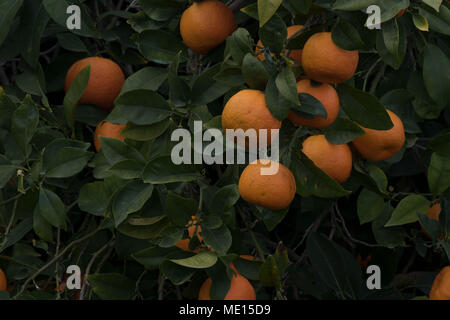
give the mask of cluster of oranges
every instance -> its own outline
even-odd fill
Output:
[[[292,110],[287,117],[294,125],[308,127],[314,129],[323,129],[328,127],[337,119],[340,109],[339,97],[333,85],[342,83],[352,78],[358,65],[359,55],[358,50],[350,51],[338,47],[333,41],[330,32],[321,32],[313,35],[306,41],[303,50],[291,50],[288,57],[300,63],[306,75],[297,81],[297,92],[311,95],[322,103],[327,113],[327,117],[304,118]],[[223,2],[216,0],[207,0],[193,3],[183,14],[180,21],[180,33],[187,47],[200,54],[206,54],[219,45],[236,30],[237,26],[233,13]],[[294,176],[290,170],[279,162],[279,171],[274,175],[261,175],[261,168],[271,167],[273,163],[269,161],[256,160],[245,168],[239,179],[239,192],[244,201],[273,210],[280,210],[288,207],[295,197],[296,191],[296,184]],[[114,101],[121,91],[125,78],[121,69],[114,61],[96,56],[77,61],[68,71],[64,89],[68,91],[77,74],[89,64],[91,67],[89,83],[79,103],[95,105],[100,108],[110,111],[114,106]],[[281,129],[281,122],[273,116],[267,106],[264,91],[245,89],[238,92],[227,101],[222,114],[222,130],[231,129],[255,130],[266,129],[270,138],[270,130]],[[345,182],[350,176],[353,163],[353,154],[348,144],[331,144],[322,133],[307,137],[302,144],[302,152],[318,167],[339,183]],[[355,151],[361,158],[371,161],[381,161],[391,157],[401,150],[405,141],[404,127],[400,118],[393,111],[387,110],[393,124],[390,130],[375,130],[362,127],[365,133],[351,143]],[[249,281],[237,272],[236,268],[231,264],[234,273],[226,299],[255,299],[255,292]],[[125,126],[102,121],[96,128],[94,136],[94,144],[97,151],[101,149],[100,136],[125,140],[121,133]],[[446,297],[450,299],[450,292],[445,291],[450,282],[450,267],[446,267],[436,279],[430,297],[438,298]],[[201,227],[194,218],[188,226],[189,238],[180,241],[175,245],[184,251],[191,251],[189,243],[195,234],[202,245]],[[208,299],[212,280],[207,278],[200,290],[199,299]],[[264,60],[263,46],[260,40],[256,47],[255,55],[259,60]],[[290,37],[302,29],[301,24],[288,27],[286,36]],[[0,269],[0,291],[6,282]],[[198,252],[197,248],[191,252]]]
[[[65,91],[68,91],[77,75],[85,68],[90,65],[90,76],[88,84],[83,94],[78,103],[81,104],[91,104],[104,110],[111,111],[114,107],[114,102],[120,92],[125,81],[125,77],[123,72],[119,65],[112,60],[100,57],[88,57],[74,63],[69,69],[66,75],[65,82]],[[94,145],[96,150],[99,151],[101,147],[100,136],[124,140],[125,138],[121,136],[121,132],[126,125],[115,124],[105,121],[101,121],[97,126],[94,135]]]

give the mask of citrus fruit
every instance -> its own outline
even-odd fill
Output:
[[[235,271],[235,273],[232,277],[229,290],[225,296],[224,300],[256,300],[256,294],[252,285],[246,278]],[[212,279],[208,278],[202,285],[200,289],[198,299],[201,300],[211,300],[210,295],[210,291],[212,283]]]
[[[98,124],[94,133],[94,145],[97,152],[100,151],[101,147],[100,137],[114,138],[122,141],[126,138],[122,136],[121,137],[121,133],[124,128],[125,128],[126,124],[114,124],[107,121],[103,121]]]
[[[112,60],[100,57],[89,57],[75,62],[69,69],[66,75],[65,82],[65,91],[67,92],[79,72],[89,65],[90,65],[90,78],[86,89],[78,103],[81,104],[91,104],[106,110],[111,110],[114,106],[114,101],[119,94],[125,81],[125,77],[123,72],[119,65]]]
[[[387,112],[394,125],[392,129],[386,130],[377,130],[366,128],[362,128],[366,133],[356,139],[352,143],[363,159],[374,161],[381,161],[390,158],[400,151],[404,144],[405,140],[404,126],[400,118],[396,114],[389,110]]]
[[[426,214],[428,217],[437,221],[439,221],[439,216],[441,212],[441,207],[440,203],[436,203],[430,207],[426,213]]]
[[[302,151],[314,164],[325,172],[332,178],[341,183],[345,182],[350,176],[352,168],[352,154],[348,145],[344,144],[337,145],[329,142],[324,135],[313,135],[304,140]]]
[[[7,290],[7,281],[6,276],[2,269],[0,269],[0,291],[3,291]]]
[[[188,225],[188,230],[189,238],[178,241],[175,245],[176,246],[181,249],[185,251],[191,251],[189,248],[189,243],[192,238],[193,237],[195,232],[197,237],[200,242],[203,240],[200,234],[201,232],[201,227],[199,224],[197,227],[197,221],[193,215],[192,219]],[[193,252],[198,252],[198,250],[193,250]]]
[[[401,17],[406,13],[407,9],[405,9],[407,8],[403,9],[397,13],[396,18],[400,18]]]
[[[274,210],[280,210],[286,208],[294,199],[296,191],[296,184],[295,179],[291,171],[283,165],[272,160],[268,161],[268,163],[264,163],[260,160],[256,160],[247,166],[243,171],[240,177],[238,186],[240,195],[247,202],[260,206]],[[278,164],[278,171],[272,175],[266,175],[263,169],[267,170],[272,166]]]
[[[271,141],[271,129],[275,129],[279,130],[281,127],[281,121],[277,120],[271,113],[266,105],[265,94],[261,91],[257,90],[245,89],[240,91],[231,97],[226,104],[222,113],[222,127],[225,132],[228,129],[241,129],[245,131],[252,129],[256,130],[259,144],[259,129],[267,129],[267,145],[270,145]]]
[[[180,22],[180,32],[186,46],[195,52],[202,54],[206,54],[211,50],[223,42],[230,35],[235,31],[237,27],[233,13],[223,2],[216,0],[206,0],[199,2],[195,2],[183,12]]]
[[[443,268],[435,278],[432,285],[429,296],[430,300],[450,300],[450,266],[448,266]]]
[[[297,91],[300,93],[305,93],[311,95],[322,103],[327,112],[327,118],[317,116],[313,118],[304,118],[292,111],[289,113],[288,117],[294,124],[314,128],[325,128],[331,125],[336,119],[338,115],[340,107],[339,104],[339,98],[335,89],[330,84],[323,84],[316,86],[312,86],[310,79],[305,79],[297,82]]]
[[[287,28],[287,39],[288,39],[303,28],[303,25],[294,25]],[[296,49],[298,50],[291,50],[289,56],[287,56],[296,61],[300,63],[301,63],[302,50],[300,49]],[[257,56],[258,59],[262,61],[265,60],[264,53],[263,49],[264,47],[260,39],[257,43],[256,53],[260,52]],[[271,53],[272,57],[274,54]]]
[[[321,32],[313,35],[306,41],[302,53],[302,65],[307,77],[317,82],[328,83],[341,83],[350,79],[354,74],[358,65],[359,55],[357,50],[350,51],[342,49],[334,43],[330,32]]]

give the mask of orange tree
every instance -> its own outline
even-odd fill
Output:
[[[358,299],[385,298],[407,299],[427,297],[436,276],[433,297],[448,298],[444,269],[450,258],[450,96],[450,7],[447,1],[405,0],[259,0],[201,1],[175,0],[100,1],[57,0],[2,0],[0,6],[0,253],[0,299],[196,299],[200,298],[285,299]],[[202,130],[214,128],[279,129],[281,171],[276,176],[262,176],[250,167],[240,182],[246,164],[174,164],[171,159],[173,131],[178,128],[189,129],[194,137],[194,121],[202,121]],[[78,265],[83,276],[80,290],[68,290],[64,282],[69,265]],[[366,265],[381,267],[381,290],[369,290],[366,285]],[[367,26],[375,13],[365,13],[369,5],[379,5],[379,29]],[[69,29],[66,24],[79,18],[80,29]],[[230,109],[229,117],[220,119],[226,104]]]

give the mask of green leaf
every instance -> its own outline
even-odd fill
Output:
[[[217,255],[214,254],[208,251],[203,251],[191,257],[182,259],[170,259],[170,261],[181,266],[197,269],[203,269],[211,267],[217,262]]]
[[[156,239],[161,237],[165,229],[170,226],[170,221],[165,217],[157,219],[154,223],[148,224],[131,224],[127,221],[121,224],[116,229],[121,233],[130,237],[138,239]],[[129,217],[130,222],[134,222]]]
[[[259,20],[258,11],[258,3],[253,3],[241,9],[240,11],[243,12],[252,18],[256,20]]]
[[[175,193],[176,192],[169,191],[166,198],[166,208],[165,212],[167,216],[174,224],[178,226],[183,227],[197,214],[198,207],[198,203],[195,199],[189,198],[185,198]]]
[[[430,218],[425,214],[419,214],[418,217],[421,225],[429,236],[431,237],[433,241],[438,241],[440,237],[442,234],[442,230],[441,226],[439,222],[431,218]]]
[[[285,119],[288,115],[292,107],[292,103],[283,98],[278,90],[276,85],[275,76],[271,76],[266,85],[265,94],[265,98],[267,106],[272,115],[276,118],[281,121]]]
[[[385,31],[381,32],[377,34],[376,44],[376,48],[380,56],[384,62],[396,70],[398,70],[402,64],[406,54],[407,44],[407,34],[403,25],[404,24],[397,24],[397,28],[393,27],[391,29],[387,28],[386,30],[395,30],[392,32],[388,32],[384,35]],[[397,43],[397,36],[396,32],[398,29],[398,46]],[[390,51],[390,50],[396,50],[394,55]],[[386,41],[390,47],[389,49],[386,45]],[[397,22],[391,22],[395,25]]]
[[[220,71],[221,66],[220,62],[204,71],[195,81],[193,85],[191,93],[192,101],[192,105],[204,105],[210,103],[224,95],[228,91],[230,90],[230,86],[224,84],[224,83],[214,80],[214,76]]]
[[[110,200],[111,194],[108,189],[104,182],[96,181],[98,182],[88,183],[83,186],[80,191],[78,201],[78,205],[81,210],[97,216],[105,216]]]
[[[269,78],[269,74],[264,65],[261,61],[254,57],[252,53],[247,53],[244,58],[242,64],[242,74],[246,82],[250,88],[257,89],[264,89],[267,83]]]
[[[90,77],[90,64],[84,68],[77,74],[64,98],[64,111],[67,123],[72,129],[74,122],[74,111],[79,101],[83,95],[88,85]]]
[[[33,213],[33,229],[35,233],[39,236],[39,238],[48,242],[53,242],[53,234],[51,225],[44,219],[40,212],[39,207],[37,205]]]
[[[282,51],[286,42],[287,34],[287,28],[285,23],[281,17],[277,15],[273,15],[270,19],[259,31],[259,36],[262,43],[265,49],[269,49],[271,53],[280,54]]]
[[[253,41],[250,35],[248,30],[244,28],[238,28],[234,33],[227,38],[226,43],[224,56],[226,61],[232,58],[233,62],[237,64],[237,65],[241,65],[243,60],[244,56],[248,53],[254,54],[253,44],[252,46]]]
[[[450,157],[450,132],[436,136],[429,144],[428,147],[434,151],[438,154],[445,157]]]
[[[228,251],[231,246],[232,242],[232,236],[230,231],[225,224],[220,227],[213,229],[209,229],[205,227],[203,228],[201,233],[204,243],[212,248],[216,252],[220,255],[225,255]]]
[[[162,135],[169,127],[172,121],[168,118],[160,122],[149,125],[137,125],[130,122],[125,127],[120,134],[126,138],[138,141],[149,141],[154,139]]]
[[[339,91],[342,105],[347,115],[353,120],[357,122],[364,127],[377,130],[388,130],[392,128],[393,124],[384,106],[378,101],[376,97],[370,94],[344,84],[339,86]]]
[[[167,78],[168,73],[167,68],[153,67],[146,67],[137,71],[127,78],[121,90],[121,94],[125,92],[140,89],[155,91],[159,89],[159,88]],[[151,81],[148,80],[151,79]]]
[[[131,159],[126,159],[128,160],[123,160],[116,163],[108,169],[108,172],[112,173],[113,175],[126,180],[133,179],[141,178],[144,167],[143,164],[140,163],[135,160]]]
[[[439,12],[440,7],[443,1],[444,0],[422,0],[424,3],[431,7],[437,12]]]
[[[9,97],[1,87],[0,90],[0,114],[4,115],[0,119],[0,128],[7,129],[9,130],[12,117],[13,114],[16,109],[16,105]]]
[[[376,5],[380,7],[381,19],[381,24],[395,17],[399,11],[410,6],[410,0],[337,0],[332,7],[333,10],[354,11],[367,10],[365,9],[372,5]]]
[[[40,213],[52,226],[66,230],[66,209],[62,201],[59,196],[52,191],[47,189],[41,188],[39,195],[39,207]]]
[[[404,231],[402,227],[385,227],[386,222],[390,219],[393,208],[387,202],[383,211],[376,220],[372,222],[372,231],[377,243],[385,246],[391,248],[402,245],[404,245],[403,234],[404,236]]]
[[[56,36],[58,40],[58,42],[61,46],[63,48],[70,51],[77,52],[89,53],[89,52],[83,41],[80,38],[80,37],[72,33],[66,32],[68,33],[58,33]]]
[[[136,149],[120,140],[112,138],[102,137],[101,135],[100,139],[102,147],[101,150],[108,162],[111,166],[121,161],[126,160],[134,160],[139,163],[144,164],[145,160],[141,153],[139,153]]]
[[[333,26],[332,33],[332,39],[335,44],[339,47],[345,50],[356,50],[362,48],[364,44],[356,28],[350,23],[344,20],[340,19],[337,24]]]
[[[119,113],[123,118],[137,125],[148,125],[157,123],[168,118],[172,113],[170,106],[164,98],[156,92],[144,89],[138,89],[129,91],[122,94],[116,99],[114,111]]]
[[[0,3],[0,46],[2,45],[8,34],[16,14],[22,6],[24,0],[5,0]]]
[[[27,0],[24,6],[22,14],[21,27],[25,35],[24,43],[26,44],[22,52],[22,56],[27,63],[33,68],[37,67],[39,59],[41,39],[43,37],[43,33],[50,18],[40,2],[32,1]]]
[[[281,210],[271,210],[267,208],[259,207],[257,207],[253,212],[257,218],[263,221],[268,231],[271,231],[275,229],[278,224],[282,222],[286,215],[289,210],[289,207],[286,208]]]
[[[445,191],[450,185],[450,157],[444,157],[436,153],[432,153],[430,164],[428,168],[428,181],[429,187],[431,192],[435,194],[439,194]]]
[[[312,232],[308,237],[306,245],[306,249],[313,268],[317,272],[324,283],[336,292],[337,296],[343,298],[358,299],[361,293],[362,283],[362,276],[360,267],[352,255],[345,249],[339,246],[322,235],[314,232]]]
[[[297,193],[302,196],[305,197],[312,195],[322,198],[335,198],[344,196],[349,194],[352,192],[346,190],[337,182],[316,166],[310,159],[303,155],[301,158],[295,157],[292,162],[290,168],[294,175],[297,187]]]
[[[225,186],[216,191],[214,195],[211,200],[212,206],[210,207],[214,207],[216,213],[222,213],[227,210],[233,207],[240,197],[238,186],[234,184]]]
[[[29,144],[32,138],[36,131],[39,121],[39,112],[37,107],[31,98],[28,94],[24,99],[21,104],[14,112],[12,116],[11,123],[11,133],[17,143],[24,152],[25,154],[29,153],[30,148]]]
[[[352,141],[365,133],[363,129],[360,128],[357,124],[350,120],[345,118],[337,118],[326,130],[325,135],[326,139],[330,142],[334,144],[343,144],[348,143]]]
[[[446,35],[450,35],[450,9],[445,6],[446,5],[441,5],[440,9],[438,13],[431,8],[423,4],[419,9],[419,14],[423,15],[428,22],[431,30],[433,30]]]
[[[67,178],[76,175],[84,169],[92,157],[93,153],[79,148],[68,147],[56,148],[52,148],[52,144],[60,145],[56,139],[45,150],[43,156],[43,164],[42,169],[44,170],[46,177],[53,178]]]
[[[180,51],[182,52],[182,61],[186,61],[187,54],[186,47],[182,43],[181,39],[175,35],[175,33],[162,30],[148,30],[138,34],[137,41],[138,49],[146,59],[158,63],[165,64],[169,64],[175,60],[176,60]]]
[[[318,99],[311,95],[307,93],[299,93],[298,95],[301,105],[299,106],[292,104],[293,111],[297,114],[305,118],[322,117],[326,119],[328,116],[327,111],[322,103]]]
[[[64,28],[67,28],[67,20],[70,16],[67,13],[67,9],[71,4],[75,4],[79,5],[80,4],[72,0],[68,1],[64,0],[42,0],[43,4],[47,12],[54,21]],[[99,36],[94,23],[84,6],[81,6],[81,15],[80,19],[81,21],[80,25],[81,29],[74,29],[69,31],[82,36],[98,38]]]
[[[399,58],[399,47],[400,39],[399,28],[397,23],[397,19],[393,19],[389,21],[382,24],[382,32],[385,46],[391,55],[392,55],[397,58]]]
[[[359,219],[361,225],[375,220],[382,212],[385,206],[384,198],[378,194],[373,192],[366,189],[363,189],[358,197],[357,202],[357,211]]]
[[[261,29],[268,21],[269,21],[276,12],[280,6],[282,2],[282,0],[259,0],[257,1],[258,9],[259,25]]]
[[[273,287],[278,290],[281,288],[281,276],[275,258],[271,255],[266,258],[264,262],[261,266],[259,273],[259,280],[261,283],[261,285],[269,287]]]
[[[411,195],[402,199],[394,210],[390,219],[385,225],[385,227],[396,226],[411,223],[418,221],[418,215],[426,213],[430,205],[430,201],[424,197],[420,195]]]
[[[106,273],[102,274],[96,273],[98,274],[89,274],[86,278],[95,294],[103,300],[131,300],[134,295],[135,289],[135,282],[121,274],[117,273]]]
[[[2,252],[8,248],[14,245],[25,237],[26,234],[32,230],[33,226],[33,221],[32,217],[28,217],[23,220],[19,223],[9,232],[6,243],[3,243],[0,247],[0,253]]]
[[[414,13],[413,16],[413,22],[415,26],[418,30],[428,32],[429,30],[429,24],[427,20],[424,16],[420,14]]]
[[[294,73],[290,67],[285,67],[277,76],[275,82],[277,88],[281,95],[287,100],[296,105],[300,105],[300,103],[297,91],[296,80]]]
[[[176,165],[172,162],[171,158],[167,156],[162,156],[164,157],[159,157],[152,160],[148,163],[144,170],[143,175],[144,182],[148,183],[157,184],[164,184],[174,182],[189,182],[195,180],[201,176],[194,165],[180,164],[182,165]]]
[[[156,270],[163,261],[167,255],[175,250],[172,248],[162,248],[157,246],[153,247],[146,248],[135,253],[131,255],[136,261],[143,265],[146,269],[151,270]]]
[[[149,184],[142,183],[142,181],[131,181],[116,193],[112,201],[111,207],[116,227],[125,220],[129,214],[136,212],[142,209],[151,196],[153,191],[153,185]]]
[[[165,260],[161,263],[160,268],[161,272],[175,285],[180,285],[184,283],[190,279],[193,275],[197,269],[183,267],[168,260]]]
[[[440,48],[429,43],[425,48],[424,54],[423,77],[425,86],[431,98],[440,106],[444,107],[449,105],[450,97],[450,60]]]

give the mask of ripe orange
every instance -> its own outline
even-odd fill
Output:
[[[286,208],[294,199],[296,191],[296,184],[295,179],[291,171],[279,162],[278,172],[273,175],[263,175],[261,171],[262,168],[268,168],[275,163],[271,159],[267,164],[263,164],[260,160],[256,160],[247,166],[243,171],[239,180],[239,192],[242,198],[247,202],[274,210],[280,210]]]
[[[249,281],[235,270],[236,274],[234,274],[231,281],[229,290],[225,296],[224,300],[256,300],[256,294],[253,287]],[[210,295],[210,290],[212,283],[212,279],[208,278],[202,285],[199,292],[198,300],[211,300]]]
[[[302,151],[309,159],[313,161],[315,165],[321,169],[338,182],[341,183],[345,182],[350,176],[352,168],[352,154],[348,145],[346,144],[337,145],[329,142],[324,135],[313,135],[304,140]]]
[[[349,51],[338,47],[333,41],[330,32],[321,32],[313,35],[308,39],[304,46],[302,54],[302,65],[307,77],[318,82],[327,83],[341,83],[346,81],[353,77],[357,67],[359,58],[359,54],[357,50]]]
[[[126,138],[122,136],[121,137],[121,133],[124,128],[125,128],[126,124],[113,124],[107,121],[103,121],[98,124],[94,133],[94,145],[97,152],[100,151],[101,147],[100,136],[105,137],[118,139],[122,141]]]
[[[68,70],[65,80],[65,91],[67,92],[78,73],[90,64],[90,76],[87,88],[84,93],[79,102],[79,104],[91,104],[106,110],[111,110],[114,106],[114,101],[119,94],[125,81],[125,77],[123,72],[119,65],[112,60],[100,57],[89,57],[75,62]]]
[[[223,42],[230,35],[235,31],[237,27],[233,12],[223,2],[216,0],[208,0],[200,2],[196,2],[183,12],[180,22],[180,32],[184,42],[187,47],[196,52],[202,54],[206,54],[211,50]]]
[[[287,39],[288,39],[303,28],[303,25],[294,25],[287,28]],[[287,56],[296,61],[300,63],[301,63],[302,49],[297,49],[299,50],[291,50],[289,56]],[[264,47],[262,43],[260,39],[257,43],[256,53],[260,52],[257,56],[258,59],[262,61],[265,60],[264,53],[262,49],[259,48],[264,48]]]
[[[261,91],[258,90],[244,89],[232,96],[226,104],[222,114],[222,127],[224,131],[227,129],[241,129],[245,131],[249,129],[255,129],[259,140],[259,129],[267,129],[267,144],[270,145],[271,141],[271,129],[281,129],[281,121],[277,120],[271,113],[266,105],[265,94]]]
[[[311,85],[311,81],[309,79],[305,79],[297,82],[297,89],[299,93],[306,93],[311,95],[321,102],[324,106],[327,112],[327,118],[317,116],[313,118],[305,118],[298,115],[292,111],[289,113],[288,118],[296,125],[306,126],[314,128],[325,128],[331,125],[336,119],[338,115],[340,107],[339,104],[339,97],[335,89],[331,85],[327,84],[322,84],[319,86],[315,87]]]
[[[406,9],[402,9],[401,12],[400,10],[396,16],[396,18],[400,18],[402,16],[406,13],[407,9],[405,8]]]
[[[199,224],[197,227],[197,221],[193,215],[192,219],[194,219],[190,222],[190,226],[188,228],[189,239],[183,239],[178,242],[174,245],[181,249],[185,251],[191,251],[189,248],[189,243],[193,236],[194,236],[194,232],[197,230],[196,236],[201,243],[203,239],[200,234],[201,232],[201,227]],[[198,252],[198,250],[193,250],[193,252]]]
[[[401,120],[396,114],[389,110],[387,111],[394,125],[392,129],[386,130],[378,130],[363,128],[365,134],[355,139],[352,143],[363,159],[374,161],[381,161],[390,158],[400,151],[405,142],[405,133],[403,124]]]
[[[439,221],[439,216],[441,212],[441,207],[440,203],[436,203],[430,207],[426,213],[426,214],[428,217],[437,221]]]
[[[7,281],[6,276],[2,269],[0,269],[0,291],[6,291],[7,289]]]
[[[443,268],[435,278],[431,288],[429,296],[430,300],[450,300],[450,266],[448,266]]]

